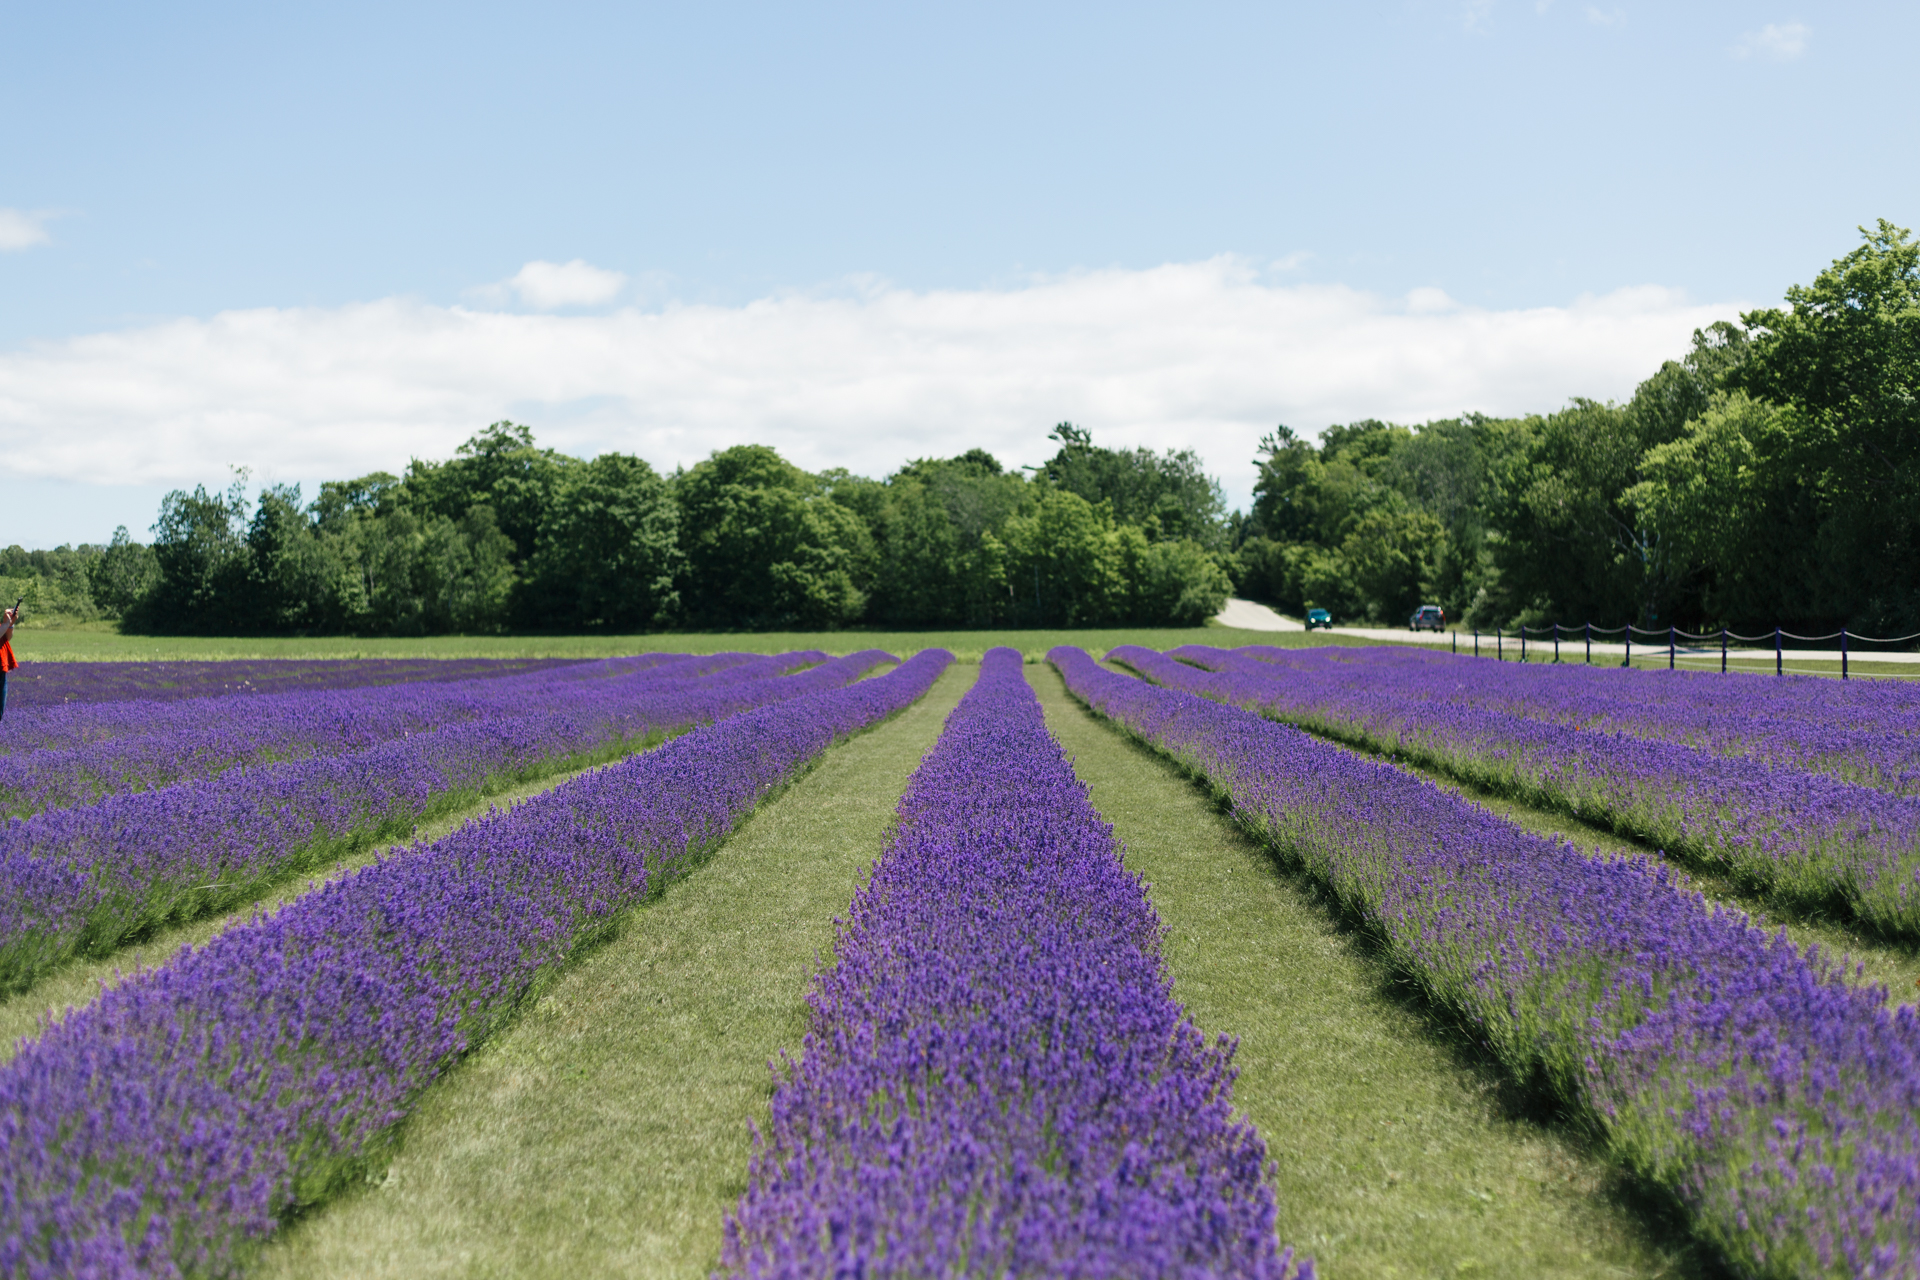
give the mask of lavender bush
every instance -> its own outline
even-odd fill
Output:
[[[1698,1231],[1743,1271],[1769,1276],[1909,1277],[1920,1273],[1920,1021],[1911,1005],[1888,1010],[1885,988],[1853,987],[1830,958],[1754,928],[1745,916],[1676,889],[1658,861],[1588,859],[1571,845],[1535,836],[1408,774],[1240,710],[1103,670],[1076,648],[1050,654],[1076,696],[1207,779],[1231,800],[1237,815],[1373,927],[1396,962],[1475,1027],[1519,1078],[1541,1080],[1592,1119],[1618,1159],[1648,1179],[1671,1188],[1691,1211]]]
[[[277,691],[335,689],[425,681],[440,681],[515,674],[577,664],[582,659],[277,659],[141,662],[98,662],[26,661],[9,678],[9,716],[17,709],[37,709],[62,704],[142,699],[164,701],[231,694],[253,694]]]
[[[1275,1249],[1273,1192],[1263,1179],[1264,1143],[1231,1113],[1231,1044],[1209,1045],[1176,1004],[1159,956],[1160,926],[1140,881],[1124,870],[1114,838],[1048,733],[1015,651],[996,648],[907,788],[896,834],[841,929],[835,966],[819,977],[809,998],[813,1020],[798,1062],[788,1063],[750,1166],[749,1186],[727,1228],[722,1271],[739,1276],[1312,1276]]]
[[[823,654],[805,651],[767,659],[748,654],[607,660],[509,677],[345,690],[211,698],[171,703],[125,702],[54,708],[39,716],[8,720],[4,740],[13,749],[0,756],[0,811],[21,815],[88,802],[115,792],[147,789],[186,779],[210,777],[237,765],[336,755],[453,724],[476,723],[529,713],[582,684],[606,678],[638,682],[749,668],[764,676],[823,659]]]
[[[1843,685],[1828,679],[1589,667],[1576,663],[1550,664],[1495,662],[1394,647],[1288,650],[1256,645],[1232,651],[1187,645],[1168,654],[1210,669],[1249,663],[1301,673],[1325,689],[1383,692],[1414,700],[1444,702],[1577,728],[1696,747],[1716,754],[1756,759],[1778,768],[1814,772],[1903,794],[1920,793],[1920,690],[1888,681],[1853,681]]]
[[[1359,688],[1319,681],[1312,672],[1231,657],[1209,659],[1222,668],[1210,673],[1133,645],[1109,655],[1160,683],[1236,705],[1367,748],[1404,756],[1495,791],[1595,822],[1730,876],[1764,894],[1798,905],[1850,913],[1893,936],[1920,939],[1920,800],[1813,774],[1730,757],[1690,747],[1577,729],[1437,699],[1405,699],[1386,686]]]
[[[160,923],[202,915],[245,900],[276,880],[334,860],[352,848],[407,832],[415,823],[513,781],[622,755],[653,739],[749,709],[844,685],[892,658],[879,651],[865,651],[792,676],[774,675],[787,658],[736,664],[716,676],[673,679],[651,673],[566,683],[547,689],[531,713],[418,734],[359,752],[258,767],[11,821],[0,832],[0,989],[21,987],[76,953],[104,953]]]
[[[445,839],[369,866],[115,988],[47,1030],[0,1071],[0,1272],[19,1277],[164,1276],[229,1272],[287,1209],[323,1195],[407,1112],[423,1087],[506,1016],[541,971],[559,962],[730,830],[742,815],[842,736],[869,726],[920,698],[952,658],[930,650],[888,675],[736,716],[465,826]]]

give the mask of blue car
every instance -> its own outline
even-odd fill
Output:
[[[1325,608],[1314,608],[1307,611],[1305,626],[1308,631],[1318,628],[1330,630],[1333,624],[1330,613]]]

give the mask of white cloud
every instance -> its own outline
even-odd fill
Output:
[[[1626,17],[1624,10],[1618,9],[1604,10],[1594,6],[1588,6],[1585,10],[1585,15],[1590,24],[1609,27],[1619,25],[1625,21]]]
[[[581,316],[527,315],[390,300],[338,308],[248,310],[36,345],[0,357],[0,465],[18,475],[121,484],[219,482],[231,462],[290,476],[333,477],[404,466],[409,456],[442,457],[487,421],[512,416],[567,452],[632,451],[665,469],[739,442],[769,443],[809,470],[837,466],[881,476],[908,458],[986,447],[1010,465],[1038,462],[1052,451],[1045,432],[1063,418],[1088,426],[1103,444],[1195,448],[1226,483],[1230,500],[1246,501],[1257,439],[1279,421],[1305,431],[1367,416],[1411,422],[1476,409],[1500,414],[1553,409],[1575,394],[1617,398],[1685,349],[1691,329],[1735,312],[1734,304],[1700,306],[1657,286],[1627,289],[1563,306],[1498,311],[1455,306],[1440,290],[1416,290],[1403,301],[1332,285],[1266,285],[1250,263],[1224,256],[1210,261],[1046,278],[1015,288],[918,292],[873,285],[854,291],[773,296],[738,307],[682,305]]]
[[[1412,290],[1407,294],[1406,303],[1408,311],[1415,314],[1431,314],[1454,310],[1458,304],[1442,289],[1431,287],[1420,287]]]
[[[628,278],[622,273],[593,266],[580,258],[566,263],[555,263],[537,260],[528,263],[502,285],[483,292],[497,299],[503,290],[510,291],[528,306],[541,310],[598,305],[612,301],[626,284]]]
[[[1731,50],[1736,58],[1763,58],[1776,61],[1789,61],[1799,57],[1805,50],[1811,37],[1811,29],[1802,23],[1793,22],[1782,24],[1769,24],[1756,31],[1744,33]]]
[[[9,208],[0,208],[0,252],[21,250],[49,242],[50,236],[43,225],[50,215],[42,212],[31,212]]]

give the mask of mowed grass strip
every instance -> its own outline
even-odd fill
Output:
[[[23,661],[202,661],[231,659],[421,658],[561,658],[583,660],[651,652],[704,653],[735,651],[771,654],[789,650],[817,649],[836,655],[877,647],[905,657],[927,647],[945,648],[973,664],[989,649],[1004,644],[1036,660],[1057,644],[1074,644],[1098,654],[1125,643],[1165,650],[1187,644],[1234,646],[1264,644],[1285,647],[1378,645],[1379,641],[1324,632],[1260,632],[1220,626],[897,631],[856,629],[825,632],[744,632],[565,635],[540,634],[403,638],[359,637],[207,637],[122,635],[107,624],[17,632],[13,641]]]
[[[1345,927],[1304,878],[1286,872],[1170,762],[1123,736],[1071,697],[1052,667],[1028,667],[1051,728],[1127,849],[1127,865],[1144,876],[1167,932],[1165,953],[1178,997],[1204,1032],[1237,1035],[1235,1104],[1259,1127],[1272,1158],[1282,1241],[1316,1257],[1322,1276],[1331,1278],[1456,1276],[1591,1277],[1696,1275],[1710,1266],[1589,1149],[1582,1135],[1515,1090],[1452,1023],[1429,1012],[1359,934]]]
[[[23,1038],[38,1035],[45,1014],[61,1015],[92,1002],[102,989],[169,960],[182,946],[199,945],[258,914],[269,913],[325,883],[372,862],[396,846],[388,841],[354,851],[326,866],[265,887],[250,901],[221,914],[161,929],[108,955],[78,959],[63,965],[25,990],[0,997],[0,1062],[10,1061],[17,1053]],[[419,824],[406,842],[437,839],[494,808],[507,808],[555,787],[586,769],[568,769],[532,781],[515,782]]]
[[[882,726],[830,750],[813,770],[747,820],[701,867],[631,914],[615,937],[565,970],[517,1018],[433,1088],[401,1132],[397,1152],[378,1178],[286,1229],[264,1252],[252,1274],[277,1277],[485,1276],[705,1276],[718,1261],[722,1218],[745,1188],[750,1121],[765,1121],[773,1088],[768,1061],[798,1045],[806,1027],[805,992],[818,963],[830,960],[835,924],[881,851],[905,784],[978,669],[956,664],[921,702]]]

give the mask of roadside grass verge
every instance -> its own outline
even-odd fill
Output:
[[[266,1246],[252,1272],[277,1277],[366,1276],[706,1276],[719,1259],[722,1216],[745,1188],[751,1121],[765,1122],[773,1089],[768,1062],[805,1033],[807,982],[832,951],[835,922],[880,851],[908,778],[978,669],[956,663],[926,697],[894,718],[830,750],[810,771],[744,821],[701,867],[634,911],[608,939],[563,970],[503,1028],[435,1085],[397,1135],[393,1157],[363,1184],[285,1229]]]
[[[64,964],[25,990],[0,996],[0,1063],[13,1059],[23,1037],[37,1036],[46,1014],[61,1015],[92,1002],[104,986],[114,986],[143,969],[156,967],[187,945],[198,945],[260,914],[268,914],[325,883],[372,862],[396,846],[390,841],[370,841],[320,868],[290,875],[258,888],[251,898],[217,915],[162,928],[105,956],[84,957]],[[419,823],[404,841],[436,840],[493,808],[506,808],[555,787],[593,766],[564,767],[535,779],[505,782]]]
[[[1269,1147],[1279,1205],[1279,1237],[1313,1256],[1325,1277],[1504,1276],[1668,1276],[1716,1274],[1657,1202],[1648,1202],[1540,1098],[1515,1088],[1452,1019],[1434,1015],[1305,877],[1285,871],[1170,762],[1107,725],[1068,694],[1052,667],[1028,668],[1052,729],[1128,851],[1128,866],[1145,876],[1166,930],[1165,955],[1179,997],[1204,1032],[1238,1035],[1236,1105],[1258,1126]]]

